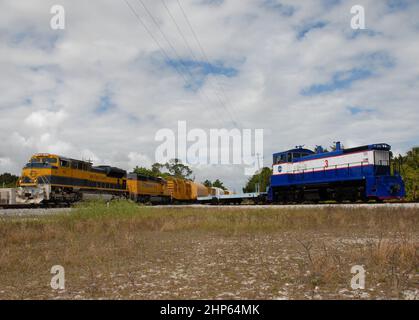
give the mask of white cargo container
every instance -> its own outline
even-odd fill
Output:
[[[11,205],[16,204],[16,189],[14,188],[0,188],[0,205]]]

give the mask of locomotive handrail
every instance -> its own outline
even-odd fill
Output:
[[[44,184],[48,184],[51,182],[44,176],[40,176],[39,178],[41,179],[43,185]]]
[[[327,170],[335,170],[344,168],[348,168],[348,172],[351,167],[350,166],[350,165],[359,164],[361,165],[361,170],[363,170],[363,167],[365,163],[368,163],[368,161],[357,161],[359,162],[354,162],[343,164],[335,165],[331,166],[327,166],[315,167],[307,169],[293,170],[292,172],[293,174],[298,173],[296,174],[301,173],[303,174],[308,172],[309,174],[311,170],[311,174],[312,173],[317,169],[323,169],[323,173],[324,172]]]

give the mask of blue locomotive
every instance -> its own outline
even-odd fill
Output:
[[[268,195],[268,201],[283,203],[289,202],[318,201],[332,200],[339,201],[373,200],[380,201],[387,199],[401,199],[406,195],[403,181],[397,171],[392,169],[390,165],[390,145],[381,143],[345,149],[341,148],[341,144],[337,141],[335,150],[325,153],[321,147],[316,147],[315,151],[300,147],[286,151],[273,154],[273,168]]]

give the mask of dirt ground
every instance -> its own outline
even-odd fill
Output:
[[[342,209],[260,210],[249,212],[243,210],[184,208],[179,209],[145,208],[118,203],[109,208],[95,204],[84,208],[79,208],[70,214],[44,217],[0,218],[0,299],[419,299],[418,255],[419,241],[419,213],[417,209]],[[51,268],[59,264],[65,269],[65,289],[51,289]],[[365,289],[351,289],[351,280],[356,274],[351,273],[351,267],[360,265],[365,271]]]

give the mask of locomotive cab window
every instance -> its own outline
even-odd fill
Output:
[[[389,166],[390,164],[390,155],[388,151],[376,150],[374,152],[374,161],[375,165],[380,166]]]
[[[69,161],[61,159],[60,160],[60,166],[63,167],[69,167],[70,165]]]
[[[274,157],[274,163],[276,164],[283,163],[287,161],[287,155],[286,153],[282,153],[280,154],[276,154]]]
[[[52,164],[53,163],[57,163],[57,159],[55,158],[41,158],[40,161],[44,163]]]

